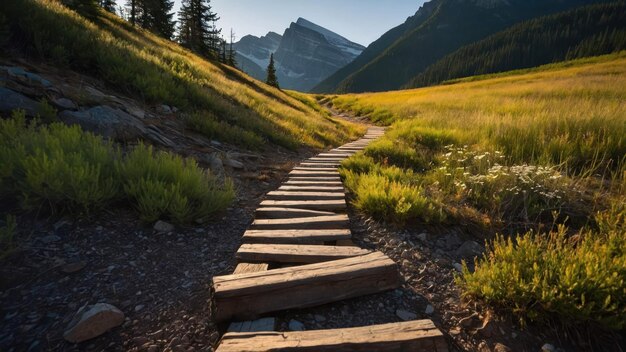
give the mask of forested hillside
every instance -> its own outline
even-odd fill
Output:
[[[398,89],[408,84],[410,80],[440,59],[463,46],[485,38],[522,21],[567,10],[579,6],[607,1],[595,0],[569,0],[565,1],[547,0],[533,0],[489,1],[473,0],[469,1],[449,0],[433,0],[417,13],[423,12],[427,19],[423,21],[416,21],[413,27],[392,43],[381,53],[365,62],[358,59],[354,63],[361,63],[359,67],[352,66],[350,70],[342,70],[326,81],[334,84],[323,83],[313,91],[341,93],[350,92],[380,91]]]
[[[526,21],[476,43],[468,45],[445,57],[429,67],[410,82],[409,87],[427,86],[456,78],[528,68],[554,62],[604,54],[626,49],[626,3],[621,1],[613,3],[592,5],[553,15]]]

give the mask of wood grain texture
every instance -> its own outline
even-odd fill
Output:
[[[326,352],[352,352],[356,351],[373,352],[448,352],[447,344],[443,335],[430,320],[412,321],[342,329],[283,332],[274,332],[257,334],[235,333],[228,333],[223,337],[217,352],[252,352],[271,351]]]
[[[351,238],[351,233],[349,229],[331,229],[329,230],[247,230],[244,234],[243,239],[244,243],[259,243],[282,244],[323,244],[326,242],[332,242]]]
[[[272,191],[267,193],[266,199],[279,200],[314,200],[337,199],[344,199],[346,194],[342,191],[336,192],[329,192],[311,191],[313,192],[305,191]]]
[[[236,319],[252,319],[261,314],[288,309],[310,307],[397,288],[400,284],[399,276],[396,265],[391,259],[379,252],[351,258],[271,270],[263,272],[213,277],[214,299],[217,308],[216,321]]]
[[[291,208],[262,207],[261,207],[256,210],[255,215],[257,219],[280,219],[301,218],[308,217],[329,216],[336,215],[335,213],[326,211],[320,211],[303,209]]]
[[[345,214],[339,214],[335,215],[299,218],[277,219],[255,219],[251,226],[251,229],[266,230],[300,229],[347,229],[349,226],[349,217]]]
[[[243,244],[236,253],[237,260],[245,262],[267,262],[290,263],[302,263],[309,264],[354,257],[370,253],[370,251],[356,247],[315,245],[288,245],[266,244]]]
[[[283,207],[305,209],[327,211],[344,211],[346,208],[346,204],[345,200],[323,200],[301,201],[287,201],[269,200],[265,200],[261,202],[261,206],[272,207]]]

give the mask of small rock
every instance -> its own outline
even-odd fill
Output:
[[[156,231],[159,233],[168,233],[173,231],[174,230],[174,226],[173,225],[163,221],[161,221],[160,220],[156,222],[153,228]]]
[[[472,315],[464,318],[460,320],[458,324],[463,328],[467,329],[474,328],[481,326],[482,323],[477,313]]]
[[[408,260],[410,260],[414,259],[412,253],[410,251],[406,250],[404,250],[401,255],[401,258]]]
[[[398,317],[404,321],[416,320],[417,316],[415,313],[404,310],[399,309],[395,312]]]
[[[459,258],[472,259],[477,256],[481,255],[483,252],[483,247],[475,241],[466,241],[457,249],[456,254]]]
[[[52,100],[52,103],[58,107],[65,110],[73,110],[77,109],[77,105],[71,100],[66,98],[60,98]]]
[[[59,236],[55,235],[50,235],[43,237],[39,240],[42,240],[40,241],[46,244],[50,244],[51,243],[60,241],[61,239]]]
[[[135,309],[134,307],[135,312],[140,312],[138,311],[144,310],[142,309],[146,306],[140,304],[140,305],[135,306]]]
[[[422,241],[425,242],[428,240],[428,234],[426,233],[419,233],[421,234],[417,235],[417,238]]]
[[[501,343],[496,343],[494,347],[494,352],[512,352],[513,350],[507,346]]]
[[[555,352],[556,350],[555,346],[551,344],[547,344],[547,343],[543,345],[541,349],[542,352]]]
[[[463,271],[463,267],[462,264],[458,263],[453,263],[453,266],[456,271],[460,273]]]
[[[223,160],[223,164],[227,166],[231,167],[234,169],[242,169],[244,168],[244,164],[238,161],[227,157]]]
[[[326,318],[325,317],[321,315],[316,314],[315,313],[314,318],[317,322],[322,322],[326,321]]]
[[[124,313],[114,306],[104,303],[99,303],[92,306],[86,306],[78,311],[68,326],[63,336],[68,341],[74,343],[79,343],[99,336],[111,329],[120,325],[124,322]]]
[[[433,306],[429,304],[429,306],[428,304],[425,310],[425,314],[431,315],[430,314],[434,313],[434,308]]]
[[[299,321],[293,319],[289,321],[289,329],[292,331],[301,331],[305,330],[305,328],[304,324]]]
[[[157,106],[156,111],[161,114],[171,114],[172,112],[172,110],[170,106],[163,104],[164,105]]]
[[[68,274],[74,273],[79,271],[85,268],[86,266],[86,262],[82,261],[77,261],[79,262],[75,262],[64,265],[61,269],[62,272]]]

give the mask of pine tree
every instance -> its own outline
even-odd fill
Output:
[[[116,14],[116,1],[114,0],[100,0],[100,6],[107,11],[111,13]]]
[[[183,46],[203,56],[214,59],[219,59],[221,46],[221,39],[219,36],[222,30],[217,28],[216,22],[219,18],[216,13],[212,12],[209,0],[183,0],[179,14],[179,23],[177,40]]]
[[[172,39],[175,29],[176,22],[173,19],[174,14],[172,11],[174,4],[174,0],[152,0],[153,2],[149,9],[150,15],[150,22],[147,29],[160,36],[167,39]]]
[[[270,57],[270,61],[267,70],[267,76],[266,83],[269,85],[277,88],[280,89],[278,80],[276,75],[276,71],[274,61],[273,52]]]
[[[99,4],[97,0],[62,0],[61,2],[68,7],[82,15],[88,18],[93,18],[97,17],[99,9]]]
[[[141,0],[128,0],[126,4],[128,11],[129,16],[128,20],[129,20],[131,24],[136,25],[137,21],[137,12],[139,7],[138,4]]]

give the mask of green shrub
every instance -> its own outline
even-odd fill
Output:
[[[368,173],[375,170],[379,168],[374,159],[361,153],[359,153],[349,158],[342,161],[341,164],[341,168],[347,170],[360,174],[364,173]]]
[[[398,178],[405,177],[400,175],[401,171],[397,169],[391,169],[397,172],[376,172],[358,175],[349,171],[343,175],[348,178],[346,185],[354,191],[355,197],[354,205],[360,210],[377,218],[395,222],[400,224],[410,221],[441,222],[446,218],[442,208],[435,204],[425,196],[421,186],[390,179],[390,174]]]
[[[384,165],[392,165],[404,168],[409,168],[422,171],[431,167],[432,159],[427,155],[418,151],[402,141],[384,138],[371,143],[371,144],[366,147],[364,152],[367,156],[371,157],[377,162]]]
[[[206,219],[210,215],[226,208],[232,201],[234,197],[234,188],[232,182],[227,179],[222,185],[215,177],[199,168],[193,159],[185,160],[178,156],[162,152],[155,152],[151,147],[139,145],[128,155],[120,165],[120,175],[124,182],[124,192],[135,203],[144,221],[153,221],[165,217],[180,223]]]
[[[475,262],[475,272],[470,272],[464,262],[463,276],[457,279],[467,295],[479,298],[490,304],[507,309],[518,316],[523,322],[527,320],[543,322],[551,318],[559,318],[562,322],[579,323],[598,323],[605,327],[618,330],[626,327],[626,241],[626,232],[614,230],[607,233],[597,233],[585,231],[578,234],[579,241],[566,237],[566,227],[560,227],[557,231],[540,235],[529,233],[510,240],[499,235],[491,244],[486,254]]]
[[[114,199],[127,199],[137,206],[143,220],[152,221],[165,217],[180,223],[205,219],[212,214],[227,207],[235,196],[232,182],[227,180],[222,184],[213,176],[205,172],[192,160],[186,160],[165,152],[154,152],[151,147],[140,145],[123,158],[118,149],[100,137],[83,131],[77,126],[69,126],[59,123],[37,126],[35,122],[29,124],[25,123],[24,112],[19,112],[12,119],[0,120],[0,196],[17,198],[25,210],[38,209],[44,205],[54,211],[80,212],[101,208]]]
[[[37,127],[33,124],[27,125],[22,114],[16,114],[16,118],[0,121],[0,135],[4,137],[0,143],[0,156],[2,156],[2,193],[16,195],[25,209],[37,209],[43,206],[48,206],[53,210],[88,210],[101,207],[118,195],[119,187],[115,171],[115,162],[118,157],[118,152],[109,143],[90,133],[83,132],[78,126],[68,126],[58,123]]]
[[[0,259],[2,259],[8,255],[13,251],[15,245],[14,242],[14,238],[17,225],[15,217],[7,214],[6,220],[4,224],[0,225]]]

